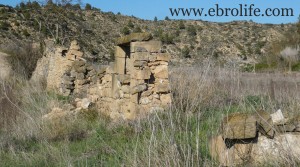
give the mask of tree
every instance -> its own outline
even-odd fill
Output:
[[[167,17],[166,15],[165,20],[169,21],[170,20],[168,16]]]
[[[85,10],[92,10],[92,7],[88,2],[85,7]]]
[[[154,20],[155,23],[156,21],[157,23],[158,19],[155,15]]]

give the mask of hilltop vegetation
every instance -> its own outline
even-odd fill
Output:
[[[120,13],[104,12],[87,4],[83,10],[79,4],[70,4],[58,5],[51,3],[46,4],[43,6],[35,2],[22,3],[15,8],[2,5],[0,11],[0,39],[1,37],[0,47],[5,48],[9,44],[13,45],[17,41],[40,44],[42,46],[45,39],[54,39],[57,45],[69,45],[71,40],[77,39],[85,52],[86,57],[98,62],[107,62],[112,60],[114,41],[116,38],[133,32],[151,32],[155,38],[164,41],[164,49],[173,55],[172,64],[182,63],[189,64],[200,62],[208,58],[215,60],[222,66],[237,64],[250,65],[266,59],[270,53],[277,56],[280,52],[274,43],[283,39],[286,33],[293,34],[297,27],[293,24],[283,24],[279,25],[267,24],[260,24],[249,21],[236,21],[228,23],[217,23],[198,20],[157,20],[157,18],[152,21],[140,19],[133,16],[124,16]]]

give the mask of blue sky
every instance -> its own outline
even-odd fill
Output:
[[[119,12],[126,15],[132,15],[143,19],[147,19],[152,20],[156,15],[159,19],[163,19],[167,16],[172,19],[198,19],[211,21],[224,22],[236,20],[249,20],[251,19],[256,22],[263,23],[291,23],[296,22],[300,13],[300,1],[298,0],[237,0],[209,0],[207,1],[201,0],[140,0],[81,0],[83,4],[88,3],[106,12],[111,11],[115,13]],[[248,5],[253,4],[262,10],[269,8],[293,8],[294,12],[294,17],[229,17],[222,16],[222,17],[182,17],[172,17],[170,13],[169,8],[204,8],[207,10],[212,7],[215,7],[215,4],[219,4],[220,7],[234,8],[238,8],[240,4],[246,4]],[[14,6],[22,0],[0,0],[0,4],[5,4],[9,5]]]

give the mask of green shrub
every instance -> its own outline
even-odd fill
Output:
[[[22,33],[25,37],[29,37],[30,35],[30,34],[25,28],[24,30],[23,28]]]
[[[142,29],[138,26],[136,26],[133,31],[135,33],[141,33],[142,31]]]
[[[85,7],[85,10],[92,10],[92,7],[88,2]]]
[[[196,26],[190,25],[187,27],[187,32],[189,36],[196,36],[197,35],[197,31],[195,27]]]
[[[183,21],[181,20],[179,23],[178,28],[181,29],[185,29],[185,26]]]
[[[5,22],[0,22],[0,29],[3,30],[7,30],[5,31],[9,30],[10,24],[4,21]]]
[[[130,19],[127,24],[127,27],[132,28],[134,28],[134,25]]]
[[[191,56],[190,55],[190,51],[189,47],[185,46],[181,51],[183,57],[186,58],[190,58]]]
[[[300,71],[300,62],[298,62],[292,66],[292,71]]]
[[[121,33],[125,35],[131,34],[130,33],[130,32],[129,28],[126,26],[122,28]]]
[[[174,38],[176,38],[172,35],[168,33],[164,33],[166,34],[162,34],[160,35],[160,39],[163,43],[168,44],[173,44],[174,42]]]

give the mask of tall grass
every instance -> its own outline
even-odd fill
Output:
[[[260,108],[272,112],[280,108],[288,114],[299,109],[299,97],[298,90],[300,77],[296,74],[285,75],[281,74],[265,74],[241,73],[236,69],[223,69],[215,68],[213,64],[206,63],[193,67],[180,67],[172,68],[170,81],[173,95],[173,104],[164,112],[155,112],[145,118],[133,121],[115,122],[104,116],[91,114],[95,111],[88,111],[79,117],[72,117],[56,124],[45,124],[40,118],[56,106],[61,106],[65,101],[52,93],[47,92],[37,83],[31,83],[23,79],[14,79],[8,82],[1,81],[1,94],[0,98],[1,112],[4,116],[0,118],[1,128],[0,139],[0,166],[218,166],[218,163],[213,161],[209,155],[208,142],[210,137],[218,133],[221,119],[226,115],[233,112],[254,112]]]

